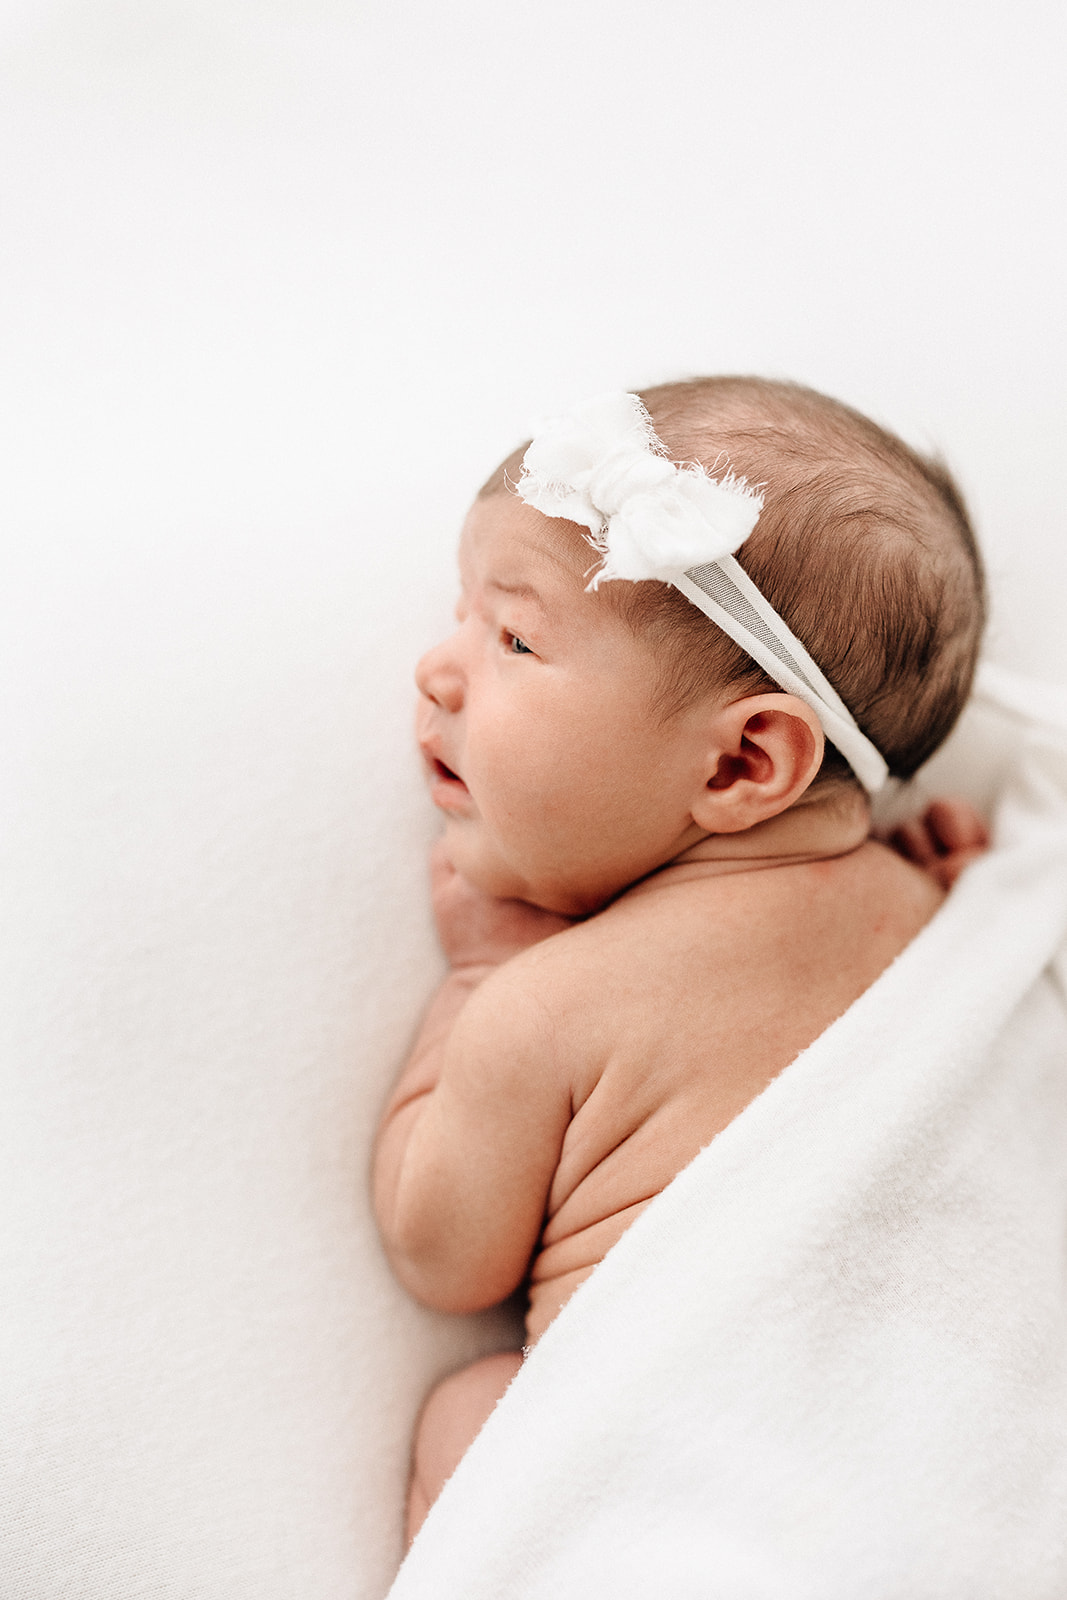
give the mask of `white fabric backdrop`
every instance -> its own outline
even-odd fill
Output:
[[[0,1575],[12,1597],[380,1597],[399,1557],[398,1511],[412,1414],[434,1373],[507,1335],[502,1319],[460,1323],[419,1312],[389,1280],[365,1202],[372,1121],[439,967],[421,881],[432,826],[409,748],[410,663],[448,620],[453,535],[471,492],[534,418],[564,399],[702,370],[754,370],[812,381],[947,454],[971,498],[996,581],[993,658],[1053,678],[1067,678],[1064,425],[1062,8],[900,3],[879,17],[846,4],[549,1],[532,11],[464,1],[369,7],[354,0],[39,0],[0,6],[0,369],[3,445],[0,612],[3,802],[0,1226]]]

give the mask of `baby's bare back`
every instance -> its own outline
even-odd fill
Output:
[[[706,865],[667,870],[631,891],[606,911],[518,959],[548,1000],[552,1035],[566,1062],[561,1085],[569,1090],[571,1105],[530,1276],[527,1340],[535,1341],[575,1289],[653,1198],[805,1048],[861,995],[929,920],[944,897],[930,877],[871,841],[845,856],[804,864],[731,872]]]

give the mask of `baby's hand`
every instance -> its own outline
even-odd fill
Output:
[[[572,925],[573,920],[515,899],[498,899],[475,888],[459,874],[448,856],[444,841],[439,841],[433,848],[430,861],[432,901],[440,942],[452,968],[486,964],[498,965],[517,953]]]
[[[987,826],[980,814],[967,801],[953,798],[934,801],[921,816],[896,827],[889,832],[886,841],[893,849],[931,874],[944,889],[950,889],[963,869],[990,847],[990,838]]]

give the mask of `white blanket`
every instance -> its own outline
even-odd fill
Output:
[[[648,1208],[549,1328],[432,1511],[391,1592],[391,1600],[660,1600],[857,1600],[1052,1600],[1067,1593],[1067,966],[1067,728],[1039,705],[1025,728],[1019,686],[990,673],[964,739],[970,759],[984,751],[987,789],[1000,788],[993,851],[965,874],[936,918],[862,999],[803,1054]]]

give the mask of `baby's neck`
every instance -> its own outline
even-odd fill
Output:
[[[870,835],[870,814],[868,802],[858,791],[837,791],[828,799],[795,805],[786,811],[751,828],[736,833],[709,835],[679,854],[629,892],[638,893],[644,889],[694,878],[788,866],[842,856],[860,847]]]

